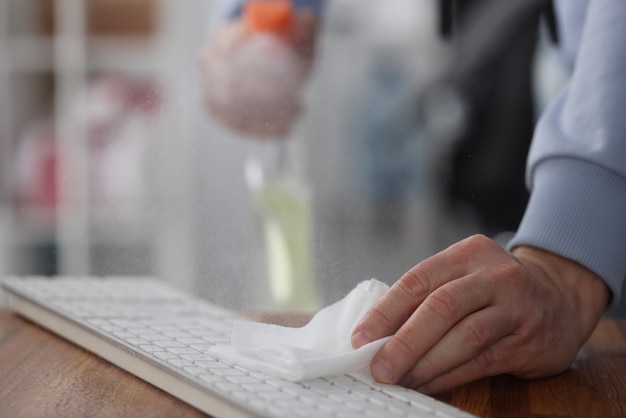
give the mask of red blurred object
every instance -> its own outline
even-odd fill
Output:
[[[107,74],[94,79],[88,87],[85,106],[76,106],[74,110],[76,117],[85,119],[88,138],[87,148],[89,161],[90,198],[117,206],[119,198],[128,200],[142,193],[143,152],[149,137],[141,127],[146,125],[146,120],[155,116],[161,105],[161,99],[153,82],[141,80],[134,80],[121,74]],[[16,194],[21,207],[44,221],[53,220],[59,200],[58,165],[63,159],[58,155],[57,134],[53,120],[33,121],[24,131],[18,143],[16,167]]]
[[[57,167],[56,142],[53,124],[49,121],[43,121],[29,127],[21,140],[17,161],[17,191],[20,205],[52,212],[56,207],[58,202],[57,173]]]

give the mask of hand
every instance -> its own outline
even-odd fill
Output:
[[[288,134],[301,109],[301,90],[312,65],[317,27],[317,18],[311,11],[298,11],[295,16],[294,30],[287,40],[286,48],[291,48],[290,54],[295,57],[296,70],[285,77],[267,77],[263,71],[247,71],[243,74],[235,70],[240,54],[249,36],[242,20],[232,21],[215,30],[202,52],[201,60],[204,96],[208,111],[222,124],[241,133],[262,139],[280,138]],[[286,79],[296,80],[287,84]],[[279,46],[266,45],[270,48]]]
[[[483,377],[507,373],[524,378],[535,378],[561,373],[571,365],[581,347],[594,329],[608,302],[609,290],[599,277],[575,262],[536,248],[520,247],[510,253],[488,238],[478,235],[466,239],[415,266],[398,280],[356,327],[352,337],[353,346],[357,348],[370,341],[394,334],[372,361],[371,368],[374,379],[384,383],[396,383],[428,393],[437,393]]]

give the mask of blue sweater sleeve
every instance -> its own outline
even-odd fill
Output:
[[[546,111],[538,123],[528,159],[527,183],[531,191],[531,196],[525,215],[517,232],[509,246],[530,245],[548,250],[579,262],[603,278],[613,293],[612,306],[616,305],[620,297],[622,284],[626,275],[626,26],[626,3],[622,0],[591,0],[588,5],[585,25],[571,82]]]

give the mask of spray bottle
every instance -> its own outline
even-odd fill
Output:
[[[267,273],[267,301],[260,301],[260,307],[277,311],[312,311],[319,308],[313,278],[311,253],[312,249],[312,235],[311,192],[305,174],[301,145],[295,128],[288,137],[270,139],[250,138],[244,173],[262,236],[263,258]],[[289,42],[289,37],[292,31],[294,9],[289,0],[256,0],[246,4],[243,15],[249,36],[236,61],[240,77],[239,81],[248,89],[248,97],[259,97],[267,87],[290,89],[292,98],[295,91],[299,91],[303,82],[304,69]],[[271,112],[281,112],[281,108],[268,108],[259,103],[256,117],[271,116]],[[299,106],[298,103],[286,103],[288,107]],[[259,77],[266,78],[267,83],[259,82]]]

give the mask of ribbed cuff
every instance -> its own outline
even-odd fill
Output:
[[[527,209],[518,231],[508,245],[510,249],[522,245],[529,245],[547,250],[580,263],[601,277],[610,288],[613,294],[611,307],[616,306],[620,299],[622,284],[626,276],[626,179],[611,171],[581,160],[565,159],[550,159],[536,166],[533,179],[533,188]]]

